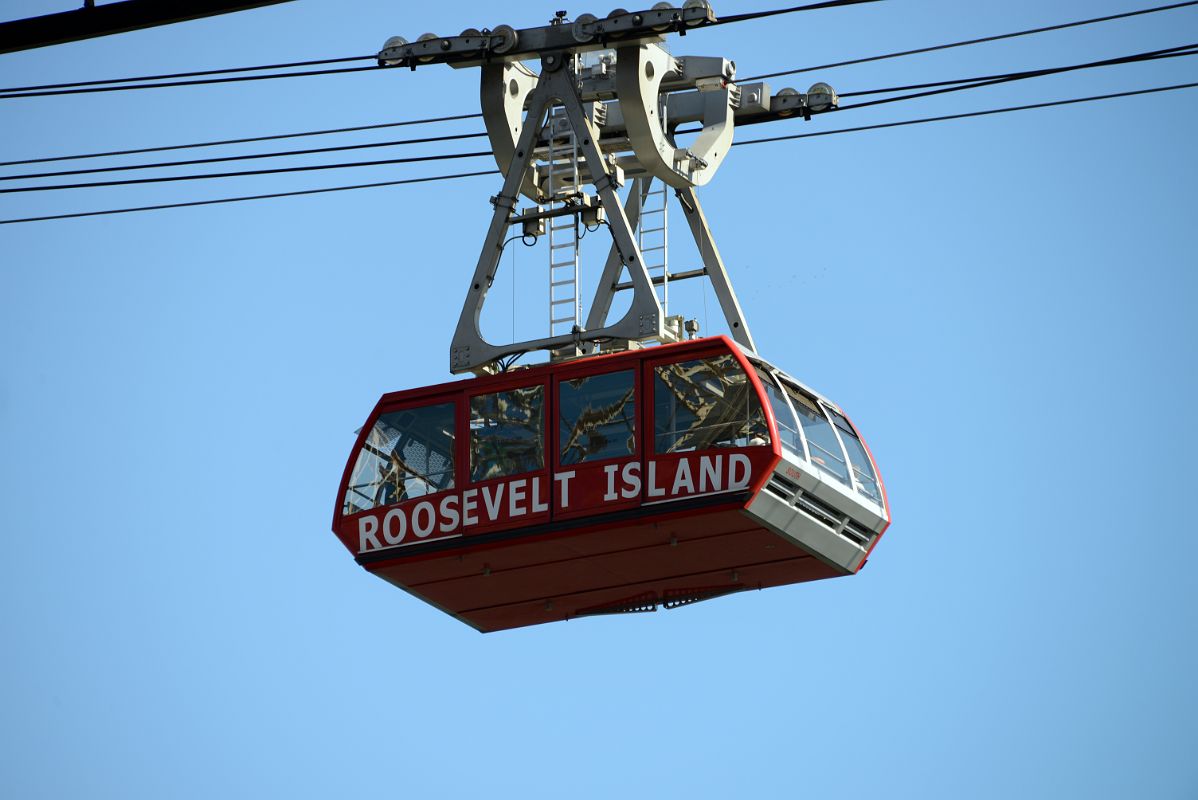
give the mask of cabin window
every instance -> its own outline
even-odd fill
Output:
[[[629,456],[635,453],[635,426],[636,408],[634,375],[631,370],[561,381],[558,387],[560,464],[565,465]]]
[[[762,369],[758,369],[758,376],[761,381],[775,418],[781,443],[788,450],[801,458],[805,458],[805,452],[797,421],[789,405],[773,377]]]
[[[871,462],[865,449],[854,430],[845,417],[838,413],[829,409],[829,413],[838,429],[842,441],[849,457],[849,463],[861,493],[877,503],[881,504],[881,494]]]
[[[732,354],[655,367],[654,409],[655,453],[668,453],[724,447],[738,447],[769,444],[769,437],[764,415],[756,393],[746,373]]]
[[[544,407],[544,386],[534,386],[475,396],[470,399],[470,457],[471,481],[476,482],[542,469],[545,465]]]
[[[343,513],[348,515],[454,488],[455,403],[443,403],[382,414],[369,432],[355,462],[344,501]]]
[[[848,470],[843,450],[832,426],[822,409],[815,401],[786,383],[787,392],[792,401],[807,441],[811,463],[844,484],[850,484]]]

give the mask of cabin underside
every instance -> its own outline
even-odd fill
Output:
[[[743,503],[722,503],[645,516],[643,507],[638,515],[596,526],[519,531],[496,537],[461,538],[438,544],[437,549],[384,560],[385,552],[363,564],[369,571],[483,632],[489,632],[592,615],[652,611],[659,605],[670,608],[744,590],[764,588],[845,575],[849,572],[823,562],[791,539],[766,527],[744,510]]]

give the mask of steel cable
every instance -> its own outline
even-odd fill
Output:
[[[1144,95],[1198,87],[1198,82],[1194,82],[1146,89],[970,112],[854,127],[849,128],[738,141],[732,146],[741,146],[834,135],[988,116],[1013,112],[1071,105],[1075,104]],[[0,225],[121,214],[162,209],[179,208],[345,191],[359,189],[427,182],[500,174],[496,169],[476,172],[306,190],[137,207],[0,220]]]

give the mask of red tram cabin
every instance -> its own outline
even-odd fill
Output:
[[[483,632],[594,615],[670,608],[734,592],[857,573],[890,521],[881,477],[858,431],[835,405],[722,336],[527,368],[383,396],[362,429],[344,474],[333,524],[335,533],[365,569]]]

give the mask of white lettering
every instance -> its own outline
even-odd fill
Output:
[[[359,551],[364,552],[367,548],[368,543],[375,549],[379,549],[381,546],[377,538],[378,524],[377,518],[371,515],[367,515],[359,518],[359,540],[360,544]]]
[[[621,496],[629,499],[637,497],[640,493],[641,489],[640,468],[639,462],[630,462],[625,464],[621,474],[625,485],[621,492]]]
[[[394,508],[387,512],[382,521],[382,529],[384,538],[387,543],[392,545],[399,544],[405,536],[407,524],[406,519],[402,511],[398,508]],[[392,520],[398,520],[399,523],[397,535],[392,533],[391,524]]]
[[[489,521],[495,521],[498,517],[503,494],[504,484],[497,484],[491,487],[482,487],[482,494]],[[490,489],[494,489],[494,494],[491,493]]]
[[[459,499],[457,495],[448,495],[441,500],[440,505],[440,513],[442,518],[441,529],[440,533],[449,533],[455,530],[459,524],[459,513],[456,507]]]
[[[419,538],[425,538],[432,532],[435,526],[435,510],[433,504],[428,501],[421,501],[415,508],[412,514],[412,528],[415,535]],[[427,525],[422,525],[420,520],[422,511],[427,511]]]
[[[665,495],[665,490],[656,484],[656,472],[657,462],[650,460],[649,462],[647,494],[651,497],[660,497]]]
[[[751,461],[745,454],[730,454],[728,467],[729,483],[728,488],[731,490],[743,489],[748,487],[751,473]],[[743,466],[743,471],[740,477],[737,477],[737,465]]]
[[[723,484],[721,471],[723,459],[722,455],[713,456],[701,456],[700,465],[699,492],[720,491]]]
[[[615,476],[620,467],[618,464],[612,464],[604,467],[604,471],[607,478],[607,489],[603,498],[604,502],[610,502],[617,499],[618,495],[615,489]]]
[[[534,476],[531,482],[531,512],[535,514],[548,511],[548,502],[540,502],[541,480],[541,476]],[[573,477],[574,472],[560,473],[568,477]],[[568,500],[568,491],[564,490],[567,498]]]
[[[464,491],[462,495],[462,527],[476,525],[478,521],[474,513],[477,506],[477,489],[472,488]]]
[[[513,481],[509,486],[509,516],[513,517],[527,514],[527,509],[521,504],[525,498],[525,488],[528,481],[524,478]]]
[[[688,493],[694,493],[694,484],[688,459],[684,458],[678,462],[675,478],[671,492],[674,495],[680,494],[680,489],[685,488]]]

